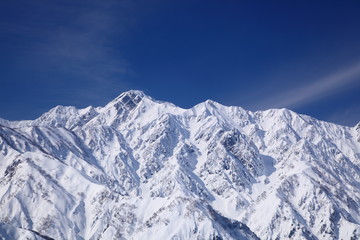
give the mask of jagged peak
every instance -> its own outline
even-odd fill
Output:
[[[309,120],[312,118],[306,115],[300,114],[291,110],[287,108],[271,108],[273,109],[261,110],[254,112],[255,115],[261,115],[266,118],[274,118],[272,117],[279,118],[283,118],[287,120],[288,121],[292,119],[292,118],[299,117],[305,118]]]
[[[65,118],[69,117],[73,117],[74,115],[78,115],[78,110],[76,107],[72,106],[66,106],[58,105],[48,110],[50,111],[46,112],[36,119],[33,121],[37,122],[41,122],[47,119]]]
[[[62,113],[70,111],[77,111],[78,109],[74,106],[68,106],[58,105],[52,108],[47,112],[44,114],[55,113],[53,112],[58,113]]]
[[[127,91],[126,91],[121,94],[121,95],[130,94],[136,95],[139,96],[146,96],[146,94],[141,90],[132,89]]]
[[[219,103],[209,99],[208,99],[203,102],[197,104],[190,109],[196,109],[194,110],[201,109],[209,109],[207,110],[211,109],[216,108],[220,106],[221,107],[225,107],[225,106]]]
[[[217,108],[218,107],[225,107],[225,105],[223,105],[217,102],[210,99],[207,99],[204,103],[205,105],[212,106]]]
[[[110,102],[103,108],[104,110],[114,106],[118,107],[120,103],[120,105],[127,105],[132,109],[136,106],[142,102],[146,103],[146,105],[150,105],[155,104],[164,105],[164,107],[169,107],[173,108],[177,110],[185,110],[180,107],[170,102],[165,101],[161,101],[153,98],[148,95],[146,95],[143,91],[139,90],[130,90],[120,94],[120,95]]]
[[[249,112],[239,106],[227,106],[212,100],[209,99],[196,105],[189,110],[192,110],[197,112],[200,111],[204,111],[208,112],[212,114],[217,114],[215,113],[229,115],[241,112],[246,113],[244,112]]]
[[[139,104],[142,100],[146,98],[147,99],[152,100],[152,98],[146,95],[143,91],[137,90],[130,90],[122,93],[117,97],[111,101],[103,108],[104,110],[110,108],[114,106],[117,108],[122,105],[125,106],[129,106],[127,107],[133,108]]]
[[[125,100],[123,99],[128,99],[128,98],[132,100],[137,98],[140,99],[145,98],[143,97],[148,97],[143,91],[139,90],[130,90],[122,93],[117,97],[113,100],[110,102],[117,102]]]

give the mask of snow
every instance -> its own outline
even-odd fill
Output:
[[[26,237],[40,239],[48,237],[56,239],[207,239],[219,237],[226,239],[342,239],[360,238],[360,123],[352,128],[325,122],[284,109],[275,109],[253,112],[234,106],[227,106],[208,100],[189,109],[183,109],[167,102],[157,101],[140,91],[132,90],[120,95],[103,107],[89,107],[78,110],[74,107],[58,106],[34,120],[12,122],[0,118],[0,236],[6,239]]]

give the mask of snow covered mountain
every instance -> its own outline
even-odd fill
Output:
[[[170,103],[157,101],[139,91],[127,91],[103,107],[79,109],[72,107],[57,106],[33,121],[7,121],[0,118],[0,238],[9,239],[360,239],[360,123],[352,128],[325,122],[284,109],[251,112],[238,107],[228,107],[209,100],[199,104],[190,109],[182,109]]]

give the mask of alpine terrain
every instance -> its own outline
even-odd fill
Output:
[[[80,110],[74,107],[57,106],[33,121],[8,121],[0,118],[0,239],[217,239],[360,239],[360,124],[354,127],[346,127],[322,121],[284,109],[275,109],[253,112],[237,107],[230,107],[208,100],[189,109],[183,109],[170,103],[157,101],[139,91],[132,90],[124,93],[103,107],[88,107]]]

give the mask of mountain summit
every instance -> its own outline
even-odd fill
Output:
[[[209,100],[190,109],[182,109],[170,103],[155,100],[140,91],[131,90],[120,95],[103,107],[89,107],[82,109],[72,107],[58,106],[34,120],[14,121],[0,120],[0,237],[7,239],[360,239],[360,125],[351,128],[322,121],[284,109],[275,109],[253,112],[237,107],[228,107]]]

